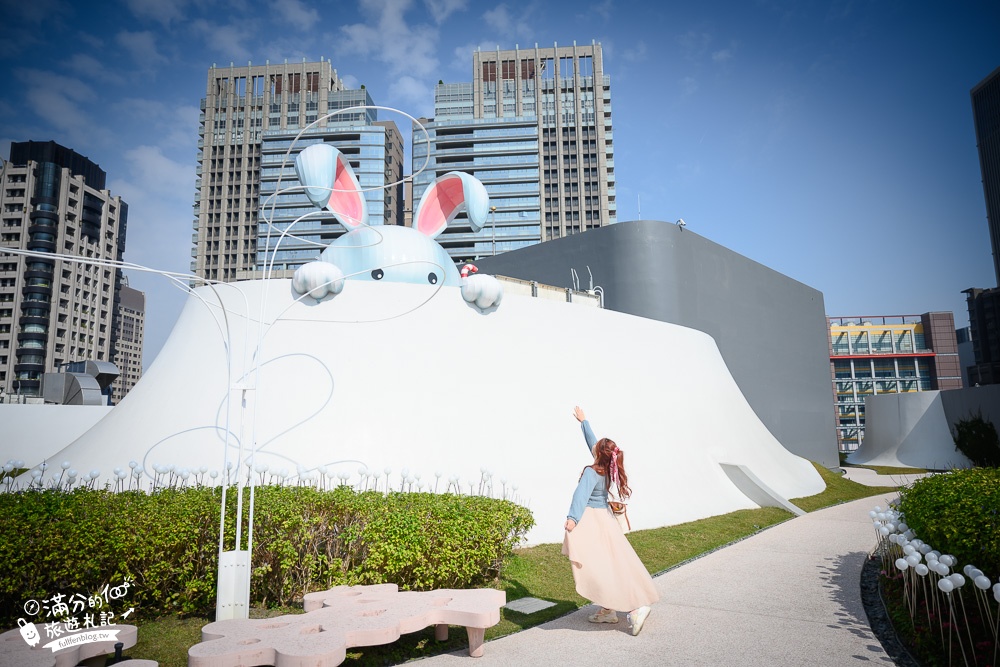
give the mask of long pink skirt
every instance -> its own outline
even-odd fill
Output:
[[[632,548],[610,510],[587,507],[580,521],[573,531],[565,533],[562,553],[569,557],[577,591],[581,596],[603,607],[619,611],[628,611],[657,602],[659,596],[652,578]]]

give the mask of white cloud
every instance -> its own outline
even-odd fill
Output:
[[[167,58],[160,54],[156,47],[156,36],[150,31],[133,32],[121,31],[115,36],[115,41],[127,51],[137,65],[145,69],[149,68],[157,64],[167,62]]]
[[[453,13],[466,10],[467,4],[467,0],[425,0],[425,3],[436,23],[440,25]]]
[[[15,116],[16,112],[14,107],[8,100],[0,99],[0,119],[5,119],[6,116],[11,118]]]
[[[77,33],[78,38],[93,49],[102,49],[104,46],[104,41],[98,37],[84,32]]]
[[[735,55],[738,44],[734,41],[729,46],[729,47],[712,52],[711,57],[714,62],[725,62],[731,60]]]
[[[51,124],[60,136],[55,138],[77,148],[91,147],[108,139],[112,134],[90,119],[83,110],[86,103],[96,99],[93,86],[78,79],[40,70],[22,69],[14,71],[15,77],[25,84],[26,90],[24,97],[28,107],[35,116]]]
[[[492,50],[496,48],[495,42],[491,44],[481,43],[477,44],[473,43],[468,43],[455,47],[452,53],[453,57],[451,61],[448,65],[448,68],[462,73],[462,80],[466,82],[471,74],[472,60],[472,55],[477,49],[488,50]],[[448,83],[448,79],[443,80]]]
[[[130,175],[129,180],[117,179],[123,198],[128,194],[137,200],[149,195],[155,195],[171,199],[182,199],[190,203],[192,197],[195,174],[193,165],[178,163],[163,155],[161,148],[157,146],[142,145],[125,152],[124,156]]]
[[[421,81],[409,76],[402,76],[394,81],[390,86],[389,93],[391,97],[399,103],[403,103],[403,108],[416,117],[433,114],[433,88],[425,81]]]
[[[624,50],[622,54],[622,60],[629,62],[637,62],[646,61],[648,53],[647,47],[644,41],[640,40]]]
[[[684,98],[693,96],[699,88],[697,80],[691,76],[686,76],[680,80],[679,85],[681,96]]]
[[[609,22],[616,17],[616,14],[613,0],[603,0],[602,2],[591,5],[588,14],[581,16],[587,20],[593,20],[593,14],[599,15],[605,23]]]
[[[61,0],[32,0],[28,2],[21,0],[1,0],[0,5],[0,15],[4,16],[5,20],[16,19],[22,19],[30,23],[38,24],[52,21],[55,17],[66,16],[72,13],[72,5]]]
[[[311,30],[317,27],[320,21],[320,14],[316,9],[307,7],[299,0],[276,0],[274,4],[274,9],[278,16],[287,23],[300,30],[305,31]]]
[[[676,41],[680,45],[682,52],[682,57],[688,60],[696,60],[702,58],[706,52],[713,38],[707,33],[691,30],[686,33],[677,37]]]
[[[128,167],[115,171],[125,174],[125,178],[114,178],[108,184],[109,189],[129,204],[128,230],[125,255],[126,261],[154,269],[185,273],[189,272],[194,172],[193,167],[185,167],[165,157],[158,147],[140,146],[124,155]],[[165,278],[145,272],[127,271],[131,287],[146,293],[146,337],[144,347],[144,362],[147,366],[160,350],[186,299],[185,294]]]
[[[197,135],[197,121],[200,111],[198,107],[187,105],[171,106],[157,100],[134,98],[125,98],[114,110],[124,117],[142,119],[142,123],[149,128],[149,137],[154,138],[157,145],[176,151],[177,149],[189,150],[193,149]]]
[[[151,19],[160,23],[165,26],[169,26],[171,22],[179,21],[184,18],[187,0],[125,0],[125,3],[134,16],[140,19]]]
[[[495,8],[485,12],[483,18],[487,25],[497,33],[501,39],[507,41],[529,41],[536,33],[533,24],[532,16],[535,12],[535,8],[531,5],[518,7],[516,17],[512,15],[511,11],[506,4],[499,4]]]
[[[487,24],[494,30],[503,35],[507,34],[512,30],[513,20],[507,7],[505,4],[500,4],[494,8],[485,12],[483,17]]]
[[[191,22],[192,30],[203,37],[206,48],[212,53],[221,56],[224,62],[246,62],[253,58],[256,47],[255,31],[247,24],[240,25],[236,24],[222,25],[210,23],[202,19]]]
[[[339,78],[347,89],[354,90],[358,89],[360,86],[360,81],[354,75],[346,74],[339,74]]]
[[[80,53],[70,57],[66,64],[68,70],[82,75],[87,78],[106,83],[118,85],[125,83],[125,78],[119,74],[108,69],[104,63],[89,55]]]
[[[427,25],[411,25],[406,22],[405,15],[411,4],[410,0],[361,0],[362,11],[368,18],[368,22],[349,25],[341,27],[342,40],[338,44],[338,57],[346,59],[361,57],[372,57],[389,66],[389,76],[432,77],[437,71],[438,61],[435,55],[440,32],[435,28]]]

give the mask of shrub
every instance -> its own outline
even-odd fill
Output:
[[[942,553],[949,553],[957,557],[960,564],[971,564],[983,570],[985,574],[995,580],[1000,573],[1000,468],[975,468],[967,470],[957,470],[917,480],[911,487],[900,492],[900,509],[905,521],[918,537]]]
[[[341,584],[396,583],[403,589],[420,590],[477,586],[497,580],[504,562],[534,522],[528,510],[511,502],[481,497],[411,493],[357,493],[345,486],[333,491],[268,486],[256,488],[251,602],[264,605],[284,605],[308,592]],[[54,594],[91,593],[129,577],[135,582],[127,600],[145,617],[167,613],[208,614],[214,607],[218,561],[221,488],[166,489],[151,493],[77,489],[70,492],[47,490],[0,494],[0,623],[12,628],[26,599],[41,600]],[[233,489],[227,495],[226,550],[234,548],[237,495]],[[249,504],[244,496],[244,547]]]
[[[957,450],[961,452],[977,466],[984,467],[995,467],[1000,466],[1000,439],[993,423],[983,418],[980,412],[958,422],[952,430],[953,439]]]

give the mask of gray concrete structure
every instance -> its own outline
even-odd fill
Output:
[[[790,452],[832,468],[838,466],[826,318],[822,293],[676,225],[658,221],[636,221],[603,227],[478,261],[479,268],[484,272],[572,288],[572,269],[581,277],[582,287],[587,287],[590,272],[603,293],[605,308],[697,329],[713,336],[733,376],[757,416]],[[595,344],[627,344],[627,341],[595,341]]]
[[[1000,386],[992,385],[945,392],[941,393],[942,406],[949,424],[953,425],[962,420],[981,413],[983,418],[996,424],[1000,422]]]
[[[956,449],[953,439],[955,425],[960,421],[979,415],[996,425],[1000,420],[1000,384],[955,390],[874,396],[866,400],[866,408],[869,434],[860,448],[848,458],[849,463],[898,467],[917,467],[935,470],[970,467],[973,463]]]

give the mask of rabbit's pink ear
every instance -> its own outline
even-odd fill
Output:
[[[308,197],[315,205],[329,209],[346,228],[354,229],[365,224],[367,217],[367,203],[358,181],[346,159],[341,152],[331,145],[326,143],[310,145],[296,157],[296,170],[298,178]]]
[[[345,157],[338,151],[336,170],[336,174],[330,199],[326,207],[337,216],[339,221],[349,229],[355,229],[367,223],[367,202],[357,179]]]
[[[424,193],[417,208],[413,225],[415,229],[432,238],[437,237],[463,208],[466,209],[473,231],[479,231],[485,222],[488,206],[488,195],[483,184],[473,177],[461,172],[449,172],[432,183]]]

